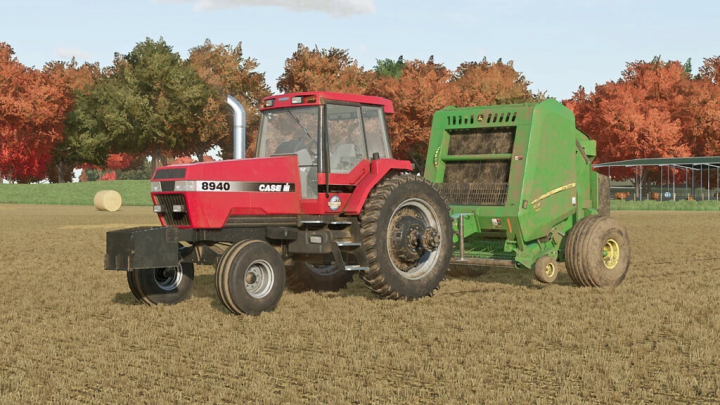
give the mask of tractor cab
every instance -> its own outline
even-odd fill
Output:
[[[262,113],[256,152],[257,157],[297,155],[303,199],[317,199],[319,190],[327,191],[330,185],[355,185],[362,173],[367,174],[371,160],[392,159],[385,115],[393,113],[391,101],[378,97],[322,92],[313,92],[273,96],[263,99],[260,109]]]

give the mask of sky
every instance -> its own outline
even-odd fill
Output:
[[[667,60],[692,60],[694,72],[705,58],[720,54],[720,1],[580,0],[503,0],[447,0],[443,1],[413,0],[155,0],[93,1],[0,0],[0,42],[6,42],[13,47],[20,62],[40,68],[46,61],[76,59],[110,65],[116,52],[125,54],[146,37],[162,38],[185,58],[189,50],[209,39],[214,43],[235,44],[242,42],[245,55],[256,59],[273,89],[287,59],[301,43],[310,47],[346,49],[365,68],[371,69],[379,58],[427,59],[433,54],[435,61],[453,69],[464,61],[497,60],[509,61],[530,80],[534,91],[546,91],[552,98],[567,99],[580,85],[592,90],[596,84],[618,79],[627,62],[652,59],[656,54]]]

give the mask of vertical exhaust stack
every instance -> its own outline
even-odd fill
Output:
[[[234,149],[233,155],[233,159],[244,159],[245,157],[246,140],[245,127],[245,111],[240,102],[230,95],[227,95],[227,102],[233,110],[234,116],[233,149]]]

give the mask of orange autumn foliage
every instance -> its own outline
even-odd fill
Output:
[[[693,77],[680,62],[674,61],[665,62],[657,58],[651,62],[639,61],[628,63],[619,80],[598,85],[589,94],[582,87],[564,104],[575,113],[577,127],[597,141],[598,162],[602,162],[644,158],[675,157],[717,155],[720,151],[720,87],[717,82],[717,74],[720,61],[715,57],[706,60],[698,76]],[[632,168],[613,169],[613,178],[634,178],[635,174]]]
[[[15,58],[13,49],[5,43],[0,43],[0,173],[2,177],[24,183],[43,179],[52,156],[53,149],[63,138],[65,113],[72,102],[58,85],[53,81],[52,77],[36,69],[24,66]]]

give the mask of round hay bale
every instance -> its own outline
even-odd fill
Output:
[[[102,211],[116,211],[120,208],[122,204],[122,200],[121,196],[117,191],[111,190],[102,190],[95,194],[94,201],[94,205],[97,210]]]

